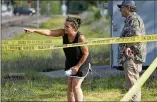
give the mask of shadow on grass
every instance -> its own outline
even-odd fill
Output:
[[[59,93],[55,93],[51,94],[53,93],[46,94],[48,93],[42,94],[40,94],[39,97],[41,99],[49,99],[53,97],[54,97],[58,100],[63,98],[64,96],[65,98],[65,93],[61,92]]]
[[[117,77],[113,76],[115,77],[108,77],[104,78],[96,77],[90,78],[86,78],[84,82],[83,83],[83,84],[85,88],[85,90],[96,91],[100,91],[104,90],[108,89],[106,90],[115,89],[124,89],[124,77],[122,76],[115,76]]]

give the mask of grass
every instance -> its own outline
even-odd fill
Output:
[[[18,80],[8,79],[2,80],[2,101],[11,101],[9,100],[16,101],[67,101],[66,95],[67,85],[66,78],[51,78],[39,75],[36,72],[33,77],[28,75],[24,80]],[[117,76],[119,77],[99,78],[94,77],[92,78],[86,78],[82,85],[82,87],[84,95],[84,101],[118,101],[125,95],[126,91],[122,90],[124,89],[124,76]],[[142,101],[157,101],[157,89],[156,84],[157,86],[157,80],[149,79],[142,88]]]
[[[2,51],[2,68],[3,72],[9,73],[10,72],[21,72],[28,69],[34,69],[37,71],[50,71],[64,68],[64,63],[65,57],[62,49],[55,49],[57,50],[38,51]],[[79,31],[80,31],[86,36],[89,41],[90,39],[91,38],[96,38],[109,37],[109,30],[106,30],[106,32],[103,32],[103,27],[101,22],[106,22],[101,19],[100,21],[96,21],[90,24],[83,24],[80,29]],[[98,46],[89,46],[90,51],[92,58],[92,63],[95,64],[109,64],[109,45],[102,45]],[[50,39],[52,40],[54,44],[62,44],[62,42],[61,38],[49,37],[41,35],[34,33],[22,33],[17,36],[11,39],[16,40],[39,40]],[[54,17],[48,21],[40,25],[40,28],[43,29],[56,29],[63,28],[65,18],[60,16],[56,17]],[[95,26],[96,22],[100,22],[97,25],[98,27]]]
[[[38,51],[20,51],[18,52],[14,51],[10,51],[6,52],[2,51],[2,68],[1,97],[2,101],[66,101],[66,95],[67,85],[66,78],[49,78],[41,75],[36,71],[50,71],[59,69],[64,68],[64,62],[65,58],[62,49],[56,49],[58,50]],[[118,77],[102,78],[96,78],[98,77],[90,78],[86,78],[82,85],[82,87],[84,94],[84,101],[119,101],[123,97],[126,92],[124,89],[124,76],[116,76]],[[109,21],[105,22],[102,20],[96,21],[91,23],[85,24],[79,30],[88,38],[98,38],[109,37],[109,29],[104,31],[103,32],[104,27],[101,22],[107,25]],[[100,45],[98,46],[89,46],[93,64],[109,64],[109,53],[110,45]],[[146,83],[142,88],[142,101],[157,101],[157,80],[149,79]],[[28,34],[22,33],[12,39],[17,40],[37,40],[52,39],[54,42],[54,44],[62,44],[61,38],[57,38],[49,37],[44,36],[33,33],[34,34]],[[64,18],[62,17],[56,17],[58,18],[53,18],[47,22],[40,25],[40,28],[52,29],[63,28]],[[25,72],[26,74],[25,79],[7,79],[8,73],[11,72]]]

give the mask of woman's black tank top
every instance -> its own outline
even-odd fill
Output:
[[[67,70],[74,66],[78,65],[77,64],[80,60],[83,54],[82,53],[80,46],[76,47],[63,48],[63,50],[65,54],[66,59],[65,64],[65,70]],[[82,33],[78,32],[77,33],[74,40],[72,41],[74,42],[69,42],[68,37],[66,34],[63,36],[63,44],[80,43],[79,42],[79,40],[78,39],[81,34]],[[84,63],[85,64],[89,63],[90,60],[89,55]]]

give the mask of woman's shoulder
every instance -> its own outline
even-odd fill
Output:
[[[82,42],[82,41],[86,41],[86,38],[85,37],[81,32],[78,38],[78,40]]]

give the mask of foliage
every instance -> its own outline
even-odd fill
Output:
[[[56,14],[60,14],[61,12],[61,6],[60,1],[41,1],[41,5],[40,3],[41,7],[41,12],[40,10],[41,14],[53,15]]]

